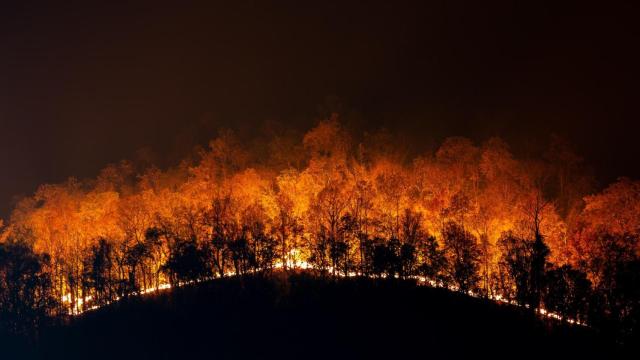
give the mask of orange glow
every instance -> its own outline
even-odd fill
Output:
[[[113,242],[114,263],[107,274],[122,283],[129,281],[135,293],[145,294],[171,287],[171,280],[162,267],[169,257],[171,241],[164,239],[138,262],[124,270],[125,252],[146,241],[148,229],[160,229],[160,237],[209,243],[218,231],[230,237],[252,239],[251,224],[259,224],[264,234],[276,240],[274,268],[312,268],[313,246],[323,237],[343,239],[347,247],[344,257],[357,264],[363,255],[358,246],[358,236],[373,239],[406,238],[401,222],[406,210],[419,215],[420,229],[440,240],[445,221],[456,221],[477,239],[486,239],[489,251],[485,253],[483,287],[488,289],[490,279],[498,271],[496,243],[502,232],[511,231],[527,239],[532,237],[531,205],[543,191],[530,163],[515,159],[501,139],[491,139],[479,147],[464,138],[448,138],[434,154],[426,154],[409,161],[393,149],[390,143],[355,143],[334,116],[307,133],[300,141],[295,154],[283,147],[283,140],[270,145],[272,159],[265,161],[245,150],[232,133],[226,132],[212,141],[196,160],[165,171],[150,168],[136,175],[131,164],[126,162],[106,167],[94,181],[82,183],[72,179],[61,184],[41,186],[34,195],[21,200],[3,230],[0,240],[27,230],[37,252],[49,253],[54,287],[62,302],[73,315],[95,307],[96,295],[79,281],[92,266],[85,260],[102,238]],[[585,237],[575,237],[576,230],[560,215],[553,201],[542,209],[540,227],[551,250],[551,260],[557,264],[578,262]],[[627,184],[622,184],[603,195],[586,198],[586,210],[577,223],[584,229],[621,202]],[[627,216],[608,223],[617,230],[637,227],[637,217]],[[214,276],[234,273],[233,264],[228,261]],[[345,230],[342,223],[347,215],[355,219],[356,229]],[[434,279],[417,277],[421,283],[437,285]],[[490,293],[496,301],[512,301]],[[357,275],[359,270],[354,267],[346,275]],[[328,264],[327,271],[335,273],[333,265]],[[637,214],[640,210],[632,208],[628,214]]]

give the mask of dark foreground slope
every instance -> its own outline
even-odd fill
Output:
[[[412,282],[382,281],[359,279],[322,280],[305,275],[294,275],[288,278],[281,277],[267,280],[254,278],[218,280],[125,301],[85,315],[65,327],[50,330],[40,339],[39,357],[57,359],[272,359],[447,358],[469,356],[509,358],[571,354],[574,359],[582,355],[611,355],[614,350],[589,329],[538,320],[532,315],[509,306],[496,304],[443,290],[415,286]]]

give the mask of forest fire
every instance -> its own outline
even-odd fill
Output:
[[[243,147],[231,132],[222,132],[196,160],[165,171],[152,167],[141,169],[128,161],[105,168],[96,179],[82,182],[72,179],[62,184],[44,185],[18,205],[1,233],[5,244],[31,244],[37,256],[46,256],[38,275],[50,281],[42,295],[61,300],[57,308],[72,315],[110,303],[128,295],[148,293],[186,283],[225,276],[301,268],[332,276],[420,278],[424,283],[487,298],[540,309],[542,315],[579,323],[587,322],[592,288],[610,291],[623,280],[610,267],[637,257],[640,204],[640,184],[623,179],[593,196],[579,159],[559,140],[543,160],[519,160],[512,155],[506,143],[495,137],[478,146],[463,138],[448,138],[435,153],[421,155],[409,161],[378,137],[363,137],[357,144],[334,116],[306,133],[299,143],[276,138],[267,143],[271,155],[265,162]]]
[[[196,0],[184,2],[16,2],[0,5],[0,76],[4,86],[0,98],[0,359],[35,359],[393,359],[507,357],[613,357],[628,352],[640,353],[640,183],[637,90],[640,79],[635,10],[630,4],[531,2],[423,1],[217,2]]]

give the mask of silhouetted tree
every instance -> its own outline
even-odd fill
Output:
[[[585,321],[588,310],[588,302],[591,296],[591,283],[587,278],[585,273],[575,269],[568,265],[564,265],[558,268],[554,268],[548,271],[545,276],[545,288],[543,292],[543,300],[546,310],[554,312],[561,316],[564,319],[572,318],[578,320]]]
[[[211,208],[204,214],[206,223],[211,227],[211,248],[212,254],[211,261],[213,266],[213,270],[218,273],[219,277],[224,277],[226,268],[226,261],[229,256],[228,244],[234,236],[237,229],[237,224],[235,224],[231,211],[232,203],[231,195],[224,196],[218,196],[212,201]]]
[[[549,249],[544,242],[542,236],[538,233],[533,241],[524,239],[515,235],[511,232],[505,232],[501,236],[497,243],[501,253],[499,264],[500,271],[504,273],[504,279],[509,279],[503,285],[501,291],[506,298],[517,301],[521,305],[527,305],[534,310],[539,307],[542,293],[545,285],[545,273],[548,266],[547,258],[549,253]]]
[[[480,252],[476,243],[475,237],[467,231],[460,225],[454,222],[447,222],[444,228],[443,235],[445,247],[445,253],[448,259],[449,275],[461,292],[468,292],[474,290],[479,280],[478,272],[479,268]]]
[[[417,261],[416,250],[415,246],[410,243],[403,243],[400,247],[400,253],[399,260],[400,264],[399,269],[400,276],[404,278],[414,275]]]
[[[167,273],[172,284],[176,284],[208,278],[212,276],[212,271],[209,265],[209,259],[212,253],[206,244],[198,244],[194,238],[189,240],[177,240],[171,251],[167,263],[163,266],[163,270]]]
[[[149,284],[158,288],[160,284],[161,267],[167,259],[168,255],[168,237],[167,231],[164,231],[157,227],[147,228],[144,242],[147,249],[147,259],[149,263],[146,268],[149,272]]]
[[[389,270],[392,256],[391,252],[386,244],[382,242],[373,245],[372,267],[372,273],[379,277],[385,275],[389,275]]]
[[[138,282],[137,275],[139,271],[143,278],[142,285],[143,290],[146,286],[146,275],[143,268],[145,259],[150,255],[144,242],[136,242],[134,245],[127,248],[125,254],[125,264],[128,268],[128,272],[129,288],[133,291],[139,291],[141,287]]]
[[[219,234],[215,234],[211,241],[210,248],[212,252],[211,261],[212,269],[217,273],[219,277],[224,277],[225,273],[226,264],[226,260],[228,257],[228,240],[223,236]]]
[[[351,270],[357,270],[353,263],[354,261],[351,256],[351,252],[354,244],[360,233],[360,224],[358,224],[357,218],[348,213],[341,217],[338,235],[339,240],[342,244],[337,246],[343,248],[339,250],[342,252],[341,269],[345,277]]]
[[[273,269],[275,262],[277,258],[277,249],[278,243],[276,239],[263,233],[254,238],[260,243],[259,250],[257,254],[257,268],[262,270],[265,273],[270,273]]]
[[[4,329],[11,333],[22,334],[31,336],[36,335],[38,330],[43,323],[55,314],[58,303],[53,294],[52,282],[47,269],[50,262],[49,256],[45,254],[36,254],[24,239],[12,239],[0,244],[0,330]]]
[[[630,344],[637,344],[640,339],[640,258],[635,257],[635,259],[627,261],[620,262],[616,265],[617,269],[614,281],[614,287],[611,292],[610,307],[614,322],[616,323],[618,338],[625,343]]]
[[[88,260],[86,278],[89,284],[89,287],[93,289],[95,293],[95,304],[102,305],[110,301],[116,296],[113,287],[113,270],[114,266],[113,259],[113,245],[107,239],[101,238],[96,245],[92,246]]]
[[[605,231],[599,231],[591,239],[590,247],[585,260],[585,267],[593,274],[595,295],[590,302],[590,323],[609,331],[621,340],[628,340],[639,337],[638,326],[640,322],[640,257],[634,251],[640,242],[637,236],[627,233],[622,234]]]
[[[422,261],[419,267],[419,273],[423,276],[439,285],[447,285],[448,279],[446,272],[447,265],[447,261],[444,250],[440,248],[439,244],[434,236],[428,235],[424,240],[420,242],[420,246],[419,251],[421,255]]]
[[[292,238],[298,235],[302,232],[302,228],[293,214],[293,202],[285,193],[279,193],[276,198],[277,210],[277,214],[274,232],[279,239],[279,253],[283,268],[287,270],[287,262],[292,240]]]
[[[321,275],[326,275],[329,265],[330,257],[328,253],[330,248],[330,241],[327,234],[326,229],[322,226],[309,245],[311,252],[309,259],[309,261],[314,267]]]
[[[406,208],[400,220],[401,224],[401,235],[402,243],[399,250],[399,262],[400,260],[399,272],[401,277],[405,277],[414,275],[417,262],[417,255],[416,246],[424,240],[425,235],[422,226],[422,215]]]
[[[548,264],[547,259],[549,255],[550,251],[544,240],[541,230],[544,218],[545,212],[549,205],[549,201],[545,199],[542,189],[544,189],[548,180],[548,174],[543,170],[536,170],[534,165],[533,170],[532,180],[535,185],[529,200],[525,204],[524,210],[533,233],[533,241],[528,244],[529,251],[528,272],[529,275],[527,297],[527,302],[532,309],[537,309],[540,304],[541,293],[544,285],[544,276]]]
[[[360,266],[363,276],[369,276],[374,273],[374,264],[375,244],[374,240],[367,238],[365,234],[359,233],[359,238],[361,257],[361,262]]]
[[[247,240],[245,236],[241,236],[229,242],[228,247],[230,252],[236,275],[242,275],[246,274],[251,266],[255,261],[255,255],[250,248]]]
[[[346,276],[349,270],[348,253],[348,246],[346,242],[342,240],[334,240],[329,242],[330,246],[329,250],[332,266],[334,276],[340,272]]]
[[[507,299],[516,301],[521,305],[526,304],[528,299],[529,284],[530,254],[529,245],[526,240],[516,236],[511,232],[506,232],[502,234],[497,243],[501,253],[499,264],[500,272],[503,276],[500,286],[500,291]]]
[[[529,274],[529,278],[528,303],[533,309],[537,309],[540,304],[541,295],[544,285],[545,277],[545,273],[547,266],[547,258],[550,252],[548,247],[544,242],[543,237],[538,230],[535,235],[535,239],[531,247],[531,254]]]

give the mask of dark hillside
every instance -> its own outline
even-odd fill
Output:
[[[282,277],[268,280],[256,278],[218,280],[163,292],[152,296],[136,297],[84,315],[67,326],[51,330],[43,336],[40,346],[43,358],[86,359],[187,359],[191,358],[230,359],[276,359],[443,358],[469,356],[508,358],[538,354],[612,355],[611,349],[589,329],[541,321],[527,313],[506,305],[500,305],[443,290],[416,286],[411,282],[358,279],[323,280],[299,273],[286,279]]]

